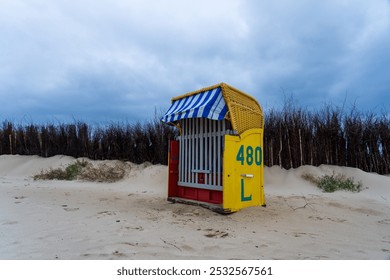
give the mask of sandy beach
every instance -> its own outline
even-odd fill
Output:
[[[74,158],[63,156],[44,158],[33,156],[1,155],[0,160],[0,259],[46,260],[55,259],[269,259],[297,260],[304,259],[362,260],[390,258],[390,177],[364,172],[358,169],[324,165],[319,167],[305,166],[287,171],[278,167],[265,168],[265,188],[267,207],[250,207],[230,215],[220,215],[202,207],[171,203],[166,200],[167,190],[167,166],[146,164],[138,165],[127,163],[128,173],[124,180],[114,183],[102,183],[78,181],[49,181],[35,180],[31,177],[43,170],[64,166],[75,161]],[[305,172],[317,176],[334,173],[343,174],[363,183],[363,190],[358,193],[339,191],[332,193],[325,193],[301,177]]]

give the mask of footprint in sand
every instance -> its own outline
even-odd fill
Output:
[[[78,208],[64,208],[65,211],[70,212],[78,211],[80,209]]]
[[[135,230],[142,231],[145,229],[141,226],[137,226],[139,227],[124,227],[128,230]]]
[[[2,225],[11,225],[18,224],[18,222],[16,221],[10,221],[2,223]]]
[[[125,257],[128,256],[124,253],[123,253],[118,250],[115,251],[111,254],[116,257]]]
[[[390,219],[385,219],[378,221],[378,223],[383,224],[390,225]]]
[[[333,222],[342,223],[348,221],[344,219],[333,218],[325,217],[314,216],[310,216],[307,218],[316,220],[321,221],[325,219],[329,220]]]
[[[308,236],[312,238],[314,238],[318,236],[319,235],[314,233],[298,232],[293,232],[293,236],[295,237],[299,237]]]
[[[217,230],[209,229],[204,230],[208,232],[208,233],[204,235],[205,237],[212,238],[224,238],[228,236],[229,234],[226,232]]]
[[[79,208],[75,208],[67,207],[69,205],[61,205],[61,208],[62,206],[64,210],[68,212],[73,212],[79,210]]]
[[[112,216],[116,215],[116,212],[114,211],[110,211],[106,210],[108,211],[102,211],[97,213],[98,218],[104,217],[107,216]]]
[[[22,201],[19,201],[24,199],[27,197],[22,196],[18,196],[13,198],[18,201],[13,202],[16,204],[22,203]]]

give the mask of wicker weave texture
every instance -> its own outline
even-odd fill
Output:
[[[260,106],[256,100],[252,97],[226,84],[221,84],[222,89],[225,101],[227,104],[229,111],[229,117],[232,124],[233,129],[235,130],[240,134],[249,129],[254,128],[259,128],[263,129],[264,123],[264,119],[263,112]]]

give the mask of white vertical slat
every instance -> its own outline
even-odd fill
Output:
[[[195,160],[195,164],[194,168],[195,170],[199,169],[199,118],[196,118],[195,121],[195,155],[194,153]],[[195,181],[194,181],[197,185],[198,181],[198,177],[196,173],[192,174],[194,175]]]
[[[186,142],[184,148],[186,151],[184,161],[185,161],[184,172],[184,181],[187,182],[188,182],[189,178],[188,170],[190,163],[190,155],[191,151],[190,147],[191,147],[190,141],[191,143],[190,135],[191,127],[190,120],[188,119],[186,119],[186,127],[187,125],[186,132],[187,136],[186,137]]]
[[[198,158],[199,150],[199,140],[198,136],[199,130],[199,118],[196,118],[195,121],[195,127],[194,125],[195,131],[194,135],[195,137],[195,151],[194,156],[193,154],[195,160],[195,164],[193,168],[193,170],[194,170],[198,169],[199,157]],[[197,173],[193,173],[194,179],[194,183],[198,183]]]
[[[191,123],[191,119],[188,119],[187,126],[188,124],[187,135],[187,147],[186,145],[187,153],[186,163],[186,167],[185,171],[186,177],[185,181],[188,182],[190,182],[190,175],[188,171],[191,167],[191,162],[192,158],[191,154],[192,152],[192,148],[191,141],[192,143],[191,136],[191,131],[192,127]]]
[[[218,122],[218,138],[217,143],[218,141],[217,147],[217,151],[218,162],[217,164],[218,168],[218,172],[217,183],[219,187],[221,184],[220,179],[221,159],[221,134],[222,126],[221,122]]]
[[[211,147],[210,142],[211,144],[211,132],[212,132],[211,128],[212,120],[208,119],[207,122],[207,160],[207,168],[208,170],[212,170],[212,162]],[[212,179],[212,172],[211,172],[207,174],[207,184],[210,185],[212,184],[211,177]]]
[[[203,149],[203,118],[199,118],[199,132],[198,136],[199,142],[199,153],[198,155],[199,159],[199,163],[198,170],[202,170],[203,168],[203,162],[202,162],[204,157],[203,152],[204,152]]]
[[[189,163],[188,162],[188,155],[190,151],[188,149],[190,138],[189,140],[190,135],[189,131],[190,129],[190,125],[189,127],[188,119],[186,123],[186,128],[185,130],[186,136],[184,144],[183,162],[184,162],[183,170],[184,176],[184,180],[185,182],[188,178],[188,176],[187,167]]]
[[[189,183],[194,183],[192,179],[193,179],[192,173],[191,171],[194,165],[195,158],[194,160],[195,155],[194,152],[195,148],[195,144],[194,137],[195,137],[193,132],[194,128],[194,119],[190,119],[190,126],[191,128],[189,132],[190,132],[190,140],[191,138],[190,145],[191,152],[190,161],[190,165],[187,171],[189,175]]]
[[[180,172],[179,173],[179,180],[181,181],[185,181],[185,158],[186,148],[185,150],[186,144],[187,134],[186,130],[188,129],[186,126],[186,120],[183,120],[181,123],[181,131],[182,137],[180,138],[181,142],[180,140],[179,159],[180,157],[179,168]]]
[[[182,181],[183,179],[183,165],[183,143],[185,138],[184,127],[182,130],[182,132],[179,137],[179,161],[178,165],[179,171],[179,181]],[[183,127],[183,125],[181,126]]]
[[[189,171],[191,175],[191,183],[194,183],[195,185],[195,174],[190,171],[196,168],[196,142],[197,144],[196,137],[196,120],[194,119],[192,119],[192,130],[191,134],[192,138],[192,148],[193,152],[192,159],[192,165],[190,170]]]
[[[215,120],[213,123],[213,130],[212,128],[213,136],[212,146],[213,154],[213,167],[212,171],[213,175],[213,185],[217,185],[216,177],[217,169],[217,155],[216,150],[217,144],[216,140],[217,134],[216,136],[217,127],[217,123]]]
[[[226,124],[225,120],[222,120],[221,140],[220,155],[221,155],[220,170],[220,180],[221,180],[219,185],[222,186],[222,182],[223,166],[223,159],[224,151],[223,153],[224,147],[224,136],[226,132]]]
[[[181,143],[182,149],[183,150],[181,158],[182,164],[182,168],[181,172],[182,176],[181,178],[182,181],[186,181],[187,179],[187,174],[186,170],[187,170],[188,153],[187,146],[189,134],[188,131],[189,130],[188,123],[188,119],[185,119],[184,122],[184,127],[182,127],[182,132],[185,136],[183,143]]]
[[[191,124],[190,119],[187,119],[187,144],[185,148],[187,149],[187,154],[186,152],[187,158],[184,160],[186,161],[185,172],[185,182],[189,182],[190,178],[190,176],[188,173],[191,163],[191,133],[190,135],[191,128]]]

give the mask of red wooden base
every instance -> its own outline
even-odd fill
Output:
[[[177,197],[194,200],[204,202],[216,204],[222,204],[223,193],[220,191],[210,190],[197,188],[187,187],[177,186]]]

